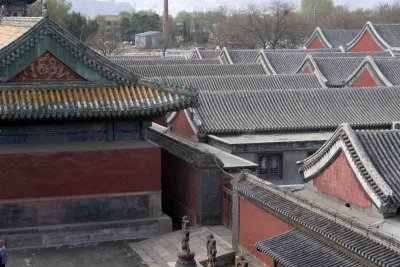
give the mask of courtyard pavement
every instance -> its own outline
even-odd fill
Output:
[[[163,267],[174,266],[179,251],[181,251],[181,242],[182,236],[181,231],[175,231],[168,234],[134,243],[131,241],[108,242],[106,243],[46,249],[13,251],[9,251],[9,262],[6,267],[140,267],[144,266],[155,267]],[[217,242],[217,257],[233,251],[231,245],[231,231],[223,226],[213,226],[211,227],[190,227],[190,245],[191,251],[195,252],[197,263],[207,258],[206,242],[207,236],[212,232]]]
[[[6,267],[139,267],[144,266],[141,262],[137,255],[133,252],[128,243],[122,241],[120,242],[111,242],[94,245],[68,247],[64,247],[57,249],[45,249],[21,251],[11,251],[8,253],[9,259],[9,263]]]
[[[141,262],[150,267],[162,267],[175,266],[175,262],[177,258],[177,255],[181,250],[182,231],[176,231],[158,237],[149,239],[139,242],[129,244],[132,249],[141,258]],[[197,262],[199,262],[207,259],[206,241],[209,234],[213,233],[217,246],[217,256],[219,256],[232,252],[231,243],[232,245],[231,231],[223,226],[212,226],[210,227],[190,227],[190,250],[196,254],[195,258]]]

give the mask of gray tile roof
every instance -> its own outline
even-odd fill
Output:
[[[350,156],[349,163],[357,174],[357,178],[361,184],[366,184],[371,190],[365,190],[366,193],[381,212],[381,213],[391,215],[396,214],[400,203],[400,134],[400,130],[367,130],[357,131],[353,129],[347,124],[343,124],[338,128],[330,139],[313,155],[299,163],[299,168],[307,181],[313,179],[330,165],[335,155],[335,150],[338,144],[343,144],[340,150]],[[395,106],[396,103],[387,102],[387,105]]]
[[[392,47],[400,47],[400,24],[373,24],[373,26],[381,38]]]
[[[344,86],[346,79],[357,69],[361,62],[365,59],[361,57],[314,57],[313,55],[313,59],[322,75],[327,79],[327,86],[338,87]]]
[[[307,52],[289,53],[267,52],[265,54],[268,61],[277,74],[291,74],[295,73],[302,63],[307,55]]]
[[[234,185],[234,189],[238,191],[241,196],[257,204],[268,212],[272,213],[297,228],[301,227],[303,231],[311,235],[316,239],[323,241],[331,246],[339,248],[350,257],[363,259],[373,266],[400,266],[399,242],[384,234],[375,232],[353,218],[349,218],[342,215],[336,211],[331,211],[322,206],[285,191],[271,184],[266,184],[257,180],[259,178],[248,178],[253,176],[245,173],[246,179],[241,180]],[[326,265],[311,264],[310,266],[324,266]],[[304,245],[298,248],[304,250]],[[297,265],[300,266],[308,266],[306,265]]]
[[[217,59],[205,60],[191,59],[185,60],[187,59],[177,57],[163,58],[146,59],[130,58],[124,58],[120,57],[122,58],[110,58],[110,60],[119,65],[123,67],[126,67],[130,65],[136,65],[140,66],[149,65],[168,65],[189,64],[220,64],[220,61]]]
[[[270,256],[275,260],[287,267],[304,266],[320,266],[329,267],[358,266],[365,266],[357,261],[342,253],[337,251],[331,247],[299,230],[296,229],[257,243],[256,248]]]
[[[390,59],[384,59],[381,58],[373,60],[385,77],[387,79],[393,84],[391,85],[400,85],[400,58]]]
[[[201,54],[201,59],[218,59],[222,51],[220,50],[199,50],[200,56]]]
[[[351,29],[353,30],[335,29],[321,29],[322,33],[333,48],[337,48],[341,46],[344,46],[355,38],[360,31],[361,30],[357,30]]]
[[[350,52],[321,52],[318,50],[298,50],[298,52],[294,53],[267,52],[264,53],[266,57],[276,73],[281,74],[288,74],[295,73],[301,65],[308,54],[310,54],[314,57],[361,57],[363,58],[369,55],[373,57],[392,57],[391,53],[387,51],[381,52],[369,52],[371,53],[363,52],[352,53]]]
[[[234,64],[246,64],[255,63],[257,57],[260,51],[261,50],[257,50],[253,49],[254,50],[227,50],[231,59]]]
[[[359,141],[369,160],[393,192],[393,201],[400,207],[400,130],[390,130],[380,131],[374,130],[376,131],[355,131],[355,134]]]
[[[400,117],[400,105],[392,99],[400,99],[400,87],[383,87],[381,88],[360,88],[356,90],[354,88],[324,89],[290,90],[248,91],[224,92],[201,92],[200,97],[200,106],[194,110],[194,123],[202,133],[209,134],[258,133],[265,132],[284,132],[307,131],[334,130],[341,124],[346,122],[358,127],[377,128],[390,126],[392,121],[397,121]]]
[[[252,91],[281,89],[285,90],[292,89],[323,88],[324,86],[315,74],[292,74],[290,75],[256,75],[214,76],[201,76],[179,77],[173,77],[160,79],[160,82],[164,81],[170,84],[177,84],[189,87],[193,87],[201,91],[234,91],[247,90]]]
[[[218,76],[243,75],[266,75],[264,70],[261,64],[246,64],[224,65],[210,64],[198,65],[188,65],[178,64],[180,65],[148,66],[127,66],[128,70],[136,74],[146,77],[165,77],[188,76]]]

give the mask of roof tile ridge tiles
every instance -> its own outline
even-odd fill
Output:
[[[261,57],[262,59],[261,65],[262,64],[264,69],[266,73],[271,73],[272,75],[276,75],[278,74],[272,65],[270,61],[266,55],[264,50],[260,50],[259,53],[258,57]]]
[[[340,126],[334,133],[330,139],[314,154],[308,158],[298,162],[299,170],[303,174],[306,181],[314,179],[318,174],[322,172],[339,153],[344,153],[350,165],[361,185],[382,213],[392,212],[393,204],[392,200],[393,192],[380,174],[372,164],[370,159],[354,132],[350,124],[346,123]],[[379,188],[375,189],[372,187],[375,183]]]
[[[72,118],[81,118],[83,117],[96,118],[118,117],[152,115],[190,107],[193,104],[191,99],[179,97],[166,93],[169,96],[163,100],[158,97],[157,89],[134,85],[125,86],[116,84],[110,85],[101,84],[97,86],[93,84],[85,87],[78,84],[74,87],[65,88],[56,88],[54,84],[51,88],[39,85],[37,88],[28,88],[20,89],[17,95],[25,96],[15,103],[15,99],[11,99],[9,94],[3,93],[12,90],[5,87],[0,89],[2,98],[3,107],[0,117],[3,120],[49,119]],[[62,95],[63,101],[56,101],[54,98],[44,105],[36,103],[32,106],[32,102],[36,102],[34,94],[45,97],[48,97],[54,94],[58,95]],[[139,94],[140,104],[135,94]],[[33,106],[36,111],[32,115],[32,108]],[[146,102],[140,96],[144,94]],[[100,94],[99,97],[95,96],[96,92]],[[126,109],[121,108],[125,105]],[[84,92],[83,96],[79,95]],[[132,102],[134,97],[135,103]]]
[[[343,83],[347,86],[351,86],[354,81],[355,81],[357,77],[362,71],[367,70],[374,75],[375,75],[381,80],[382,84],[379,85],[382,86],[392,87],[394,86],[387,78],[383,73],[376,63],[374,58],[368,54],[360,64],[348,77]]]
[[[234,64],[234,62],[233,62],[231,57],[229,53],[229,50],[225,47],[223,47],[221,54],[219,57],[221,62],[222,62],[222,55],[225,55],[227,59],[229,64]]]
[[[286,232],[282,233],[276,236],[257,242],[255,246],[257,250],[263,252],[271,257],[275,260],[287,266],[300,266],[309,265],[330,267],[347,266],[364,266],[362,263],[339,250],[333,247],[328,245],[321,240],[306,232],[306,231],[296,228]]]
[[[313,40],[317,37],[321,37],[322,41],[324,42],[325,48],[333,49],[332,48],[332,46],[323,33],[320,27],[318,25],[314,30],[310,37],[308,39],[304,44],[303,46],[306,50],[307,48],[307,46],[310,45]]]
[[[279,187],[279,186],[258,177],[250,173],[250,171],[244,170],[237,180],[233,184],[234,188],[239,189],[240,184],[245,182],[253,184],[253,185],[293,203],[293,204],[330,221],[344,227],[348,230],[360,235],[387,248],[387,249],[396,253],[400,254],[400,241],[395,239],[392,237],[378,229],[371,228],[367,225],[354,217],[350,217],[316,202]],[[323,227],[318,227],[319,229],[312,227],[305,219],[289,213],[279,207],[279,203],[275,202],[273,203],[262,201],[262,204],[284,215],[290,219],[312,231],[316,232],[328,238],[334,242],[343,245],[339,240],[329,235],[325,235]],[[248,192],[251,193],[246,195],[260,201],[258,198],[253,195],[253,192]],[[356,253],[362,253],[362,251],[352,251]],[[299,209],[291,209],[291,211],[297,210]],[[363,256],[368,257],[368,255],[364,255]]]
[[[154,89],[161,90],[167,92],[173,93],[178,95],[182,95],[198,99],[199,93],[199,91],[195,88],[191,86],[186,86],[182,85],[179,83],[171,84],[164,80],[161,80],[161,82],[158,82],[153,79],[145,78],[139,78],[138,80],[141,84],[146,85]]]
[[[372,38],[377,41],[379,46],[384,50],[391,49],[393,49],[380,35],[376,29],[371,21],[367,21],[363,28],[361,30],[359,34],[355,36],[355,38],[347,44],[346,45],[346,50],[348,51],[352,49],[363,36],[366,32],[370,32],[372,34]]]
[[[313,74],[314,72],[324,85],[325,83],[325,86],[323,87],[327,88],[328,79],[323,75],[318,65],[314,59],[314,56],[311,54],[307,54],[300,66],[295,73],[301,73],[304,66],[309,62],[311,63],[311,65],[314,69]]]

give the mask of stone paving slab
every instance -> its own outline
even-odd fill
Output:
[[[174,266],[178,254],[181,250],[181,242],[182,234],[180,230],[160,236],[135,243],[129,244],[133,251],[135,251],[141,260],[141,263],[148,265],[150,267],[162,266],[163,267]],[[207,259],[206,241],[209,234],[213,234],[217,244],[217,256],[219,256],[233,252],[231,244],[232,242],[231,231],[223,226],[199,227],[195,226],[190,228],[190,248],[196,255],[196,261],[199,262]]]

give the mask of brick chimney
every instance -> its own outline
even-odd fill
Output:
[[[164,0],[164,5],[163,22],[163,37],[166,38],[169,36],[169,21],[168,0]]]

